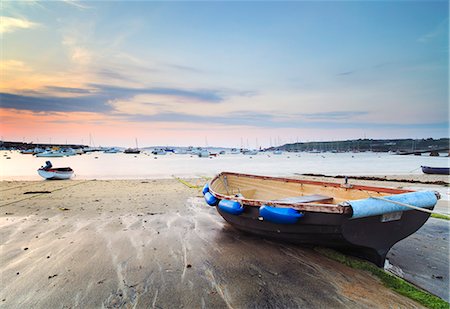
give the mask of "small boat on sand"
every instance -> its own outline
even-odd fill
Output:
[[[50,161],[46,161],[46,165],[38,169],[38,174],[42,177],[46,179],[53,180],[59,180],[70,179],[72,176],[74,172],[70,167],[54,168],[53,167]]]
[[[421,166],[422,172],[426,174],[431,174],[446,175],[450,175],[450,168],[448,167],[437,167]]]
[[[388,188],[353,185],[346,182],[343,184],[262,176],[223,172],[213,178],[202,190],[207,204],[215,207],[221,216],[229,223],[237,229],[262,236],[300,244],[317,245],[336,248],[346,253],[366,259],[380,267],[384,266],[386,255],[394,244],[414,233],[428,220],[431,211],[440,197],[438,193],[433,191],[417,192]]]

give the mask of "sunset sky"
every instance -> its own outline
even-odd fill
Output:
[[[437,138],[449,136],[448,77],[448,1],[418,1],[280,2],[182,2],[42,1],[1,1],[1,40],[0,127],[2,140],[88,144],[91,137],[96,146],[134,146],[136,137],[140,146],[160,145],[205,146],[255,147],[297,141],[373,138]]]

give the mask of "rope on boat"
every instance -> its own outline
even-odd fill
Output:
[[[46,193],[40,193],[35,195],[34,195],[18,200],[17,200],[0,205],[0,207],[3,207],[16,203],[26,200],[41,196],[42,195]],[[59,188],[53,190],[51,193],[65,189],[83,184],[94,180],[87,180],[81,182]]]
[[[414,206],[412,205],[400,202],[387,199],[380,197],[373,196],[368,192],[370,198],[381,200],[387,202],[410,208],[416,210],[432,214],[436,214],[442,216],[447,217],[447,219],[450,219],[450,217],[449,215],[440,213],[433,210],[428,209]]]

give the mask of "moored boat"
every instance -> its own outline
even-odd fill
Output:
[[[213,178],[202,190],[208,204],[216,207],[220,215],[229,223],[237,229],[266,237],[302,244],[332,247],[353,255],[366,259],[381,267],[384,265],[387,253],[394,244],[418,230],[427,220],[440,195],[434,191],[417,192],[397,189],[321,182],[223,172]]]
[[[35,154],[36,157],[63,157],[67,155],[60,151],[56,151],[50,150],[51,151],[46,151],[39,153]]]
[[[422,172],[426,174],[431,174],[446,175],[450,175],[450,168],[448,167],[437,167],[421,166]]]
[[[197,155],[199,156],[197,157],[206,158],[207,158],[211,156],[211,155],[210,151],[209,151],[205,149],[201,150],[200,150]]]
[[[140,152],[141,151],[137,148],[127,148],[129,149],[125,149],[124,152],[126,154],[139,154]]]
[[[53,167],[50,161],[46,161],[46,165],[38,169],[38,174],[42,177],[46,179],[53,180],[59,180],[70,179],[72,176],[74,172],[70,167],[54,168]]]
[[[165,149],[159,148],[155,148],[151,153],[155,155],[166,155],[167,153]]]
[[[105,153],[112,154],[120,152],[120,150],[114,147],[110,148],[108,148],[103,151]]]
[[[245,155],[257,155],[258,153],[258,151],[256,150],[251,150],[245,149],[241,152]]]

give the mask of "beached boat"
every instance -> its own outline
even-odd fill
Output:
[[[46,165],[38,169],[38,174],[42,177],[46,179],[53,180],[59,180],[70,179],[72,176],[74,172],[70,167],[54,168],[53,168],[51,163],[50,161],[46,161]]]
[[[327,246],[336,248],[345,252],[368,260],[381,267],[384,265],[387,253],[394,244],[418,230],[427,220],[440,195],[432,191],[421,192],[377,187],[321,182],[223,172],[212,179],[202,190],[208,204],[216,207],[220,215],[233,226],[240,230],[266,237],[302,244]],[[413,207],[420,207],[420,211]]]
[[[421,166],[422,172],[426,174],[433,174],[446,175],[450,175],[450,168],[446,167],[437,167]]]

